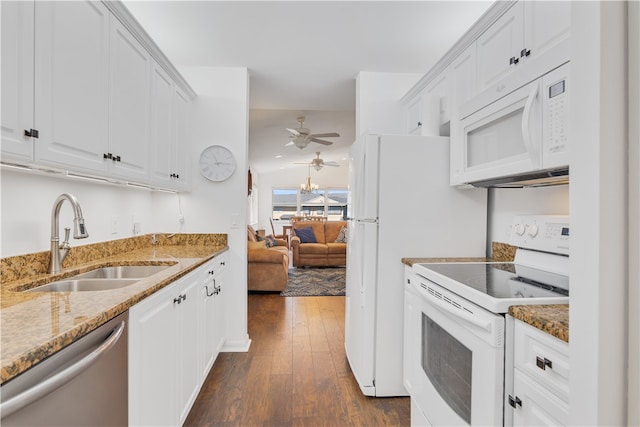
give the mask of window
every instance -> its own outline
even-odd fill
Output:
[[[321,189],[309,194],[304,194],[300,193],[299,188],[280,188],[272,190],[272,219],[277,220],[288,221],[294,216],[327,216],[328,220],[346,220],[348,190],[343,188],[335,188]]]

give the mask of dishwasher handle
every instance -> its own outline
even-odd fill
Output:
[[[1,403],[0,404],[0,414],[5,417],[28,405],[50,393],[68,382],[80,374],[96,362],[102,355],[110,350],[119,340],[125,328],[125,323],[123,320],[98,347],[82,359],[36,385]]]

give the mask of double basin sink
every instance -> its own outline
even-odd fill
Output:
[[[63,279],[26,290],[25,292],[58,292],[81,291],[100,291],[111,290],[125,287],[151,276],[170,267],[176,263],[171,264],[155,265],[130,265],[103,267],[98,268]]]

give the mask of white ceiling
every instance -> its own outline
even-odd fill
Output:
[[[140,1],[126,0],[123,2],[172,62],[177,66],[220,66],[247,67],[250,74],[250,108],[249,159],[251,168],[261,173],[284,167],[294,167],[293,162],[312,160],[315,151],[321,151],[324,161],[337,161],[346,156],[347,148],[354,140],[355,118],[355,76],[361,71],[425,73],[486,10],[492,3],[487,1],[176,1]],[[296,117],[301,114],[306,116],[305,126],[313,133],[338,132],[342,137],[329,139],[335,143],[328,147],[312,143],[303,150],[283,145],[288,142],[288,133],[284,128],[297,128]],[[276,160],[275,155],[285,156]]]

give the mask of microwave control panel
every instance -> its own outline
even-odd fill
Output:
[[[550,156],[562,154],[568,152],[568,112],[569,107],[568,88],[568,63],[549,73],[543,77],[543,147],[545,155]]]
[[[510,239],[509,243],[514,246],[522,248],[569,255],[570,228],[569,221],[569,217],[564,215],[533,215],[529,216],[515,216],[510,234]]]

